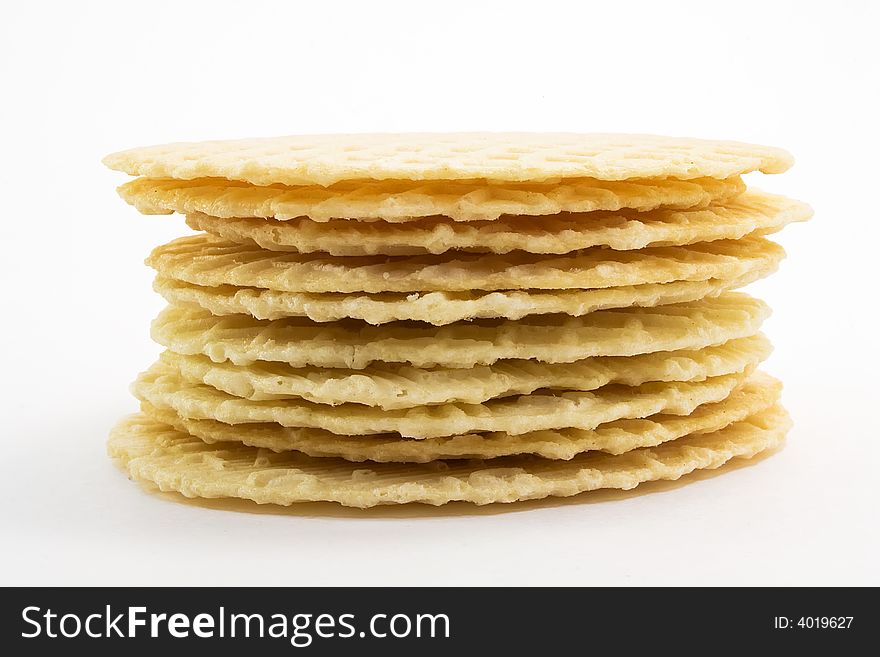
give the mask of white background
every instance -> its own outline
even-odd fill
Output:
[[[880,584],[878,526],[878,263],[880,168],[878,81],[880,15],[877,2],[597,3],[273,3],[250,0],[241,3],[205,2],[6,2],[0,23],[2,307],[0,584]],[[761,142],[789,148],[799,160],[791,172],[750,182],[809,201],[817,211],[813,222],[790,227],[778,237],[790,254],[777,275],[751,288],[776,309],[765,327],[777,348],[766,368],[786,381],[785,402],[797,422],[783,451],[756,463],[678,485],[649,485],[637,492],[481,509],[461,505],[361,512],[308,504],[285,512],[243,504],[233,513],[147,493],[125,478],[104,455],[106,433],[119,416],[137,409],[127,384],[160,351],[148,338],[148,324],[162,305],[142,260],[152,247],[186,232],[180,217],[141,217],[113,193],[125,177],[101,168],[100,157],[113,150],[167,141],[316,132],[462,129],[649,132]]]

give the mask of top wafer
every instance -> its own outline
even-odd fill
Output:
[[[397,134],[312,135],[254,139],[179,143],[132,149],[107,156],[103,162],[111,168],[133,175],[187,180],[213,177],[246,182],[257,185],[328,185],[349,180],[483,180],[499,182],[541,181],[586,177],[601,180],[624,180],[632,178],[665,178],[690,179],[705,177],[723,179],[750,172],[782,173],[794,162],[785,150],[736,142],[703,140],[646,135],[549,133],[413,133]]]

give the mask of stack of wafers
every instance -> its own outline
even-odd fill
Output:
[[[756,369],[771,348],[759,329],[769,310],[764,303],[734,290],[773,272],[785,253],[765,236],[812,214],[804,203],[745,188],[741,176],[749,172],[780,173],[792,164],[784,150],[745,144],[631,135],[524,134],[519,133],[314,136],[176,144],[130,150],[106,157],[107,166],[138,177],[120,187],[121,197],[145,214],[182,213],[196,233],[156,248],[146,261],[157,271],[155,288],[170,304],[153,323],[152,335],[167,351],[132,384],[142,412],[124,419],[112,432],[108,448],[133,477],[193,497],[236,497],[283,505],[304,501],[331,501],[355,507],[414,502],[438,504],[459,500],[481,504],[576,494],[600,488],[628,489],[648,480],[671,479],[779,446],[791,422],[778,401],[781,383]]]

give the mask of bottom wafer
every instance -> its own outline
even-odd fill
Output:
[[[338,459],[316,459],[297,452],[277,453],[247,446],[211,445],[138,413],[122,420],[112,431],[108,445],[109,454],[120,461],[132,478],[152,482],[165,491],[176,491],[190,497],[250,499],[258,503],[286,505],[306,501],[330,501],[361,508],[383,504],[424,503],[438,506],[455,500],[483,504],[572,495],[602,488],[629,489],[650,480],[674,480],[695,470],[717,468],[733,458],[747,458],[780,445],[791,423],[787,413],[779,405],[712,433],[688,436],[651,448],[638,449],[616,456],[592,452],[564,461],[517,456],[485,461],[436,461],[425,464],[370,464],[369,468]]]

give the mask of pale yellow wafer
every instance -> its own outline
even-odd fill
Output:
[[[194,419],[211,419],[230,424],[273,422],[289,427],[317,428],[344,435],[366,435],[393,432],[409,438],[427,438],[479,432],[502,431],[515,435],[546,429],[569,428],[592,429],[602,423],[624,418],[640,418],[657,413],[688,414],[701,404],[720,401],[742,382],[748,372],[710,378],[700,382],[651,382],[638,387],[620,386],[605,386],[593,392],[570,392],[555,394],[535,394],[491,400],[483,404],[449,404],[389,410],[355,404],[332,406],[297,400],[253,401],[232,396],[211,387],[184,379],[179,372],[162,362],[157,362],[132,384],[132,392],[139,399],[160,408],[172,408],[183,417]]]
[[[322,252],[337,256],[438,254],[453,250],[477,252],[506,253],[519,250],[542,254],[562,254],[596,246],[605,246],[618,250],[630,250],[653,246],[683,245],[722,239],[738,239],[749,234],[763,235],[778,231],[788,223],[807,220],[813,212],[805,203],[761,192],[750,191],[723,205],[693,210],[656,210],[649,213],[627,212],[553,215],[541,217],[520,217],[504,216],[495,221],[462,223],[440,218],[427,218],[399,224],[337,220],[322,223],[307,219],[284,221],[255,218],[219,218],[199,213],[188,214],[186,220],[190,228],[206,231],[234,242],[259,244],[264,249],[305,253]]]
[[[518,456],[486,461],[436,461],[425,464],[355,464],[339,459],[316,459],[297,452],[278,453],[246,446],[210,445],[139,414],[125,418],[112,430],[107,450],[134,479],[151,482],[164,491],[177,491],[188,497],[231,497],[282,505],[305,501],[331,501],[355,507],[418,502],[439,505],[455,500],[482,504],[571,495],[602,488],[630,489],[642,482],[661,479],[674,480],[695,470],[716,468],[735,457],[748,458],[781,445],[791,422],[786,412],[779,405],[715,432],[685,437],[651,448],[637,449],[618,456],[592,452],[564,461]]]
[[[767,304],[740,293],[726,293],[716,298],[669,306],[600,311],[578,318],[551,315],[530,317],[517,321],[484,321],[440,327],[403,323],[373,327],[353,320],[321,325],[301,319],[266,321],[243,315],[216,317],[207,312],[169,306],[153,321],[152,336],[158,343],[183,355],[204,354],[217,362],[227,360],[242,366],[258,361],[279,361],[295,367],[315,366],[362,369],[374,361],[407,363],[422,368],[437,366],[459,368],[490,364],[503,359],[530,359],[550,363],[565,363],[597,356],[630,356],[644,353],[700,348],[755,334],[770,311]]]
[[[727,290],[740,288],[774,271],[777,263],[767,263],[744,275],[731,279],[700,281],[678,281],[669,283],[617,287],[592,290],[505,291],[478,294],[463,292],[436,292],[404,294],[390,293],[371,295],[309,294],[227,286],[203,287],[158,277],[154,280],[154,289],[173,305],[201,307],[215,315],[247,314],[259,319],[273,320],[294,317],[306,317],[317,322],[332,322],[346,318],[357,319],[376,325],[399,321],[417,321],[439,326],[465,320],[501,318],[515,320],[528,316],[559,313],[577,317],[601,310],[614,308],[647,307],[685,302],[716,296]]]
[[[417,440],[402,438],[394,433],[372,436],[342,436],[318,429],[284,427],[274,423],[259,423],[231,425],[213,420],[193,420],[181,417],[174,411],[142,403],[142,411],[151,419],[171,425],[208,443],[232,442],[279,451],[296,450],[315,457],[339,457],[350,461],[399,462],[425,463],[439,459],[494,458],[519,454],[533,454],[546,458],[568,460],[585,451],[601,451],[613,454],[620,454],[637,448],[654,446],[690,434],[712,432],[766,409],[775,403],[781,389],[780,382],[758,371],[743,385],[722,401],[702,405],[686,416],[657,414],[644,419],[618,420],[600,425],[592,430],[567,429],[538,431],[514,436],[504,432],[475,434]]]
[[[671,282],[734,278],[775,265],[784,257],[783,249],[767,239],[749,236],[738,240],[722,240],[675,247],[658,247],[629,251],[595,248],[564,255],[544,255],[515,252],[507,254],[480,254],[458,253],[401,257],[373,256],[341,258],[324,254],[303,254],[268,251],[254,244],[237,244],[206,233],[180,238],[156,248],[145,261],[163,277],[206,287],[229,285],[289,292],[322,293],[448,291],[539,289],[589,289]]]
[[[109,155],[103,161],[108,167],[131,174],[159,178],[191,179],[217,177],[248,182],[257,185],[330,185],[343,180],[447,180],[480,179],[503,181],[545,181],[556,178],[589,177],[604,180],[623,180],[631,178],[726,178],[756,170],[768,173],[782,173],[794,162],[788,153],[780,149],[741,143],[648,135],[545,133],[413,133],[405,134],[308,135],[271,138],[167,144],[133,149]]]
[[[401,222],[420,217],[444,216],[454,221],[489,221],[504,215],[548,215],[563,212],[588,212],[629,208],[643,212],[662,207],[685,209],[729,200],[746,190],[739,175],[728,179],[701,178],[689,181],[672,179],[632,179],[624,181],[604,181],[592,179],[571,179],[550,183],[491,184],[465,181],[347,181],[324,187],[314,185],[261,187],[229,180],[204,178],[192,180],[138,178],[117,188],[120,196],[144,214],[203,213],[217,217],[256,217],[283,220],[307,217],[319,222],[339,218],[372,221]]]
[[[478,404],[493,398],[532,393],[538,389],[588,391],[612,383],[634,386],[651,381],[695,381],[742,371],[756,366],[768,356],[771,350],[770,342],[760,334],[697,350],[685,350],[624,357],[599,357],[571,363],[549,364],[526,360],[498,361],[492,365],[453,369],[418,369],[406,365],[375,363],[364,370],[292,368],[285,364],[258,361],[248,366],[237,366],[229,362],[215,363],[205,356],[182,356],[167,350],[160,358],[170,366],[179,369],[185,378],[209,385],[235,396],[257,401],[294,398],[325,404],[359,403],[388,410],[446,403]]]

